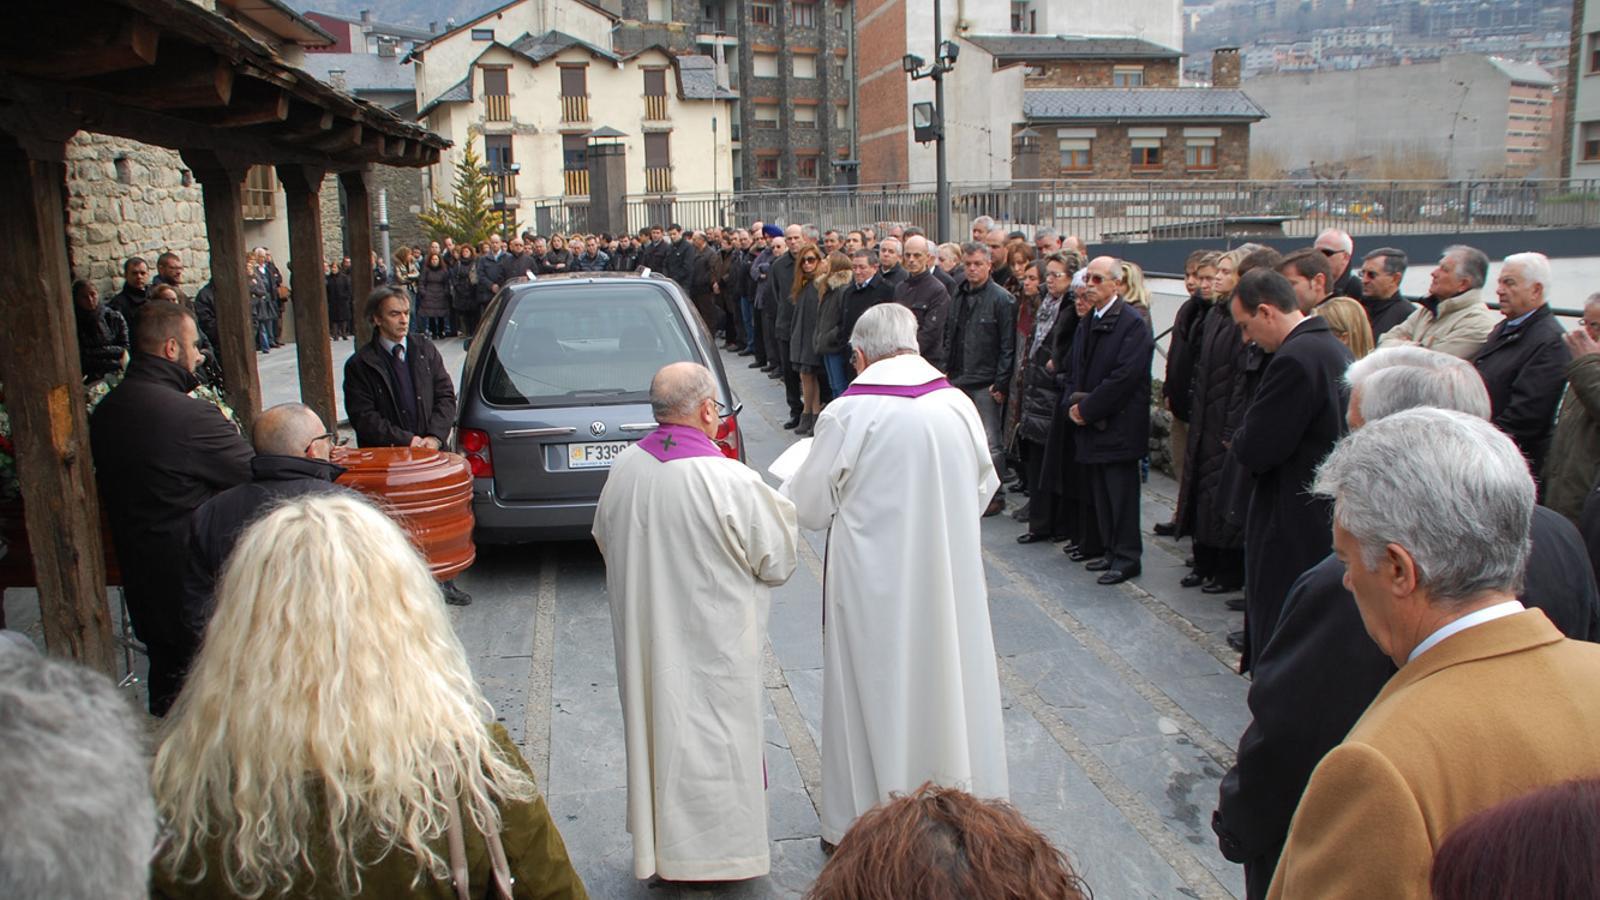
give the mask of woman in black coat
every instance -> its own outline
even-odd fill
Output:
[[[353,313],[353,290],[350,261],[346,259],[327,276],[327,298],[331,337],[336,340],[352,337]]]
[[[539,267],[539,274],[559,274],[567,272],[573,269],[573,255],[567,247],[566,239],[561,234],[554,234],[550,239],[549,248],[540,262]]]
[[[1075,562],[1104,556],[1105,550],[1094,508],[1087,467],[1076,464],[1076,446],[1080,427],[1069,419],[1066,387],[1069,380],[1067,366],[1078,326],[1085,317],[1092,315],[1091,302],[1081,293],[1068,292],[1058,313],[1050,340],[1051,360],[1048,365],[1058,392],[1058,399],[1047,436],[1041,474],[1046,487],[1054,489],[1060,530],[1057,536],[1066,536],[1063,550]],[[1070,284],[1070,273],[1065,280]]]
[[[476,284],[477,272],[475,253],[470,243],[457,247],[457,264],[451,268],[451,290],[452,332],[470,338],[476,330],[480,308]]]
[[[1053,337],[1058,322],[1068,314],[1075,315],[1069,291],[1071,277],[1065,259],[1048,258],[1031,266],[1040,282],[1038,306],[1033,315],[1032,331],[1024,337],[1028,351],[1021,359],[1021,383],[1016,442],[1023,464],[1029,499],[1027,506],[1028,531],[1018,537],[1018,543],[1031,543],[1039,540],[1066,538],[1066,518],[1058,503],[1058,479],[1044,477],[1048,443],[1061,393],[1055,374]]]
[[[425,264],[418,277],[418,315],[421,319],[420,330],[431,339],[437,339],[443,336],[451,307],[452,274],[449,268],[444,265],[440,253],[429,253]]]
[[[1203,586],[1207,593],[1229,593],[1241,589],[1244,579],[1243,508],[1234,509],[1240,488],[1248,495],[1248,478],[1230,459],[1227,446],[1249,403],[1245,373],[1250,354],[1229,311],[1239,255],[1228,252],[1218,263],[1211,307],[1194,342],[1196,357],[1193,373],[1188,446],[1175,519],[1179,536],[1193,535],[1194,570],[1180,582],[1186,587]]]

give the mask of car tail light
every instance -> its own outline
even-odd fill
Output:
[[[740,438],[736,417],[730,416],[721,421],[715,436],[715,442],[723,454],[727,457],[735,460],[739,460]]]
[[[461,429],[458,436],[458,443],[469,464],[473,476],[477,478],[490,477],[494,476],[490,439],[487,432],[475,429]]]

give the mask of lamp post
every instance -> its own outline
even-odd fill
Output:
[[[902,67],[912,81],[931,77],[935,87],[935,98],[933,104],[923,103],[913,104],[912,117],[914,136],[919,143],[936,142],[936,202],[938,209],[936,224],[937,242],[947,242],[949,233],[950,199],[944,129],[944,99],[943,76],[953,68],[959,54],[959,46],[952,41],[942,40],[941,0],[934,0],[934,27],[936,46],[936,60],[925,68],[923,58],[907,53],[902,60]]]
[[[496,158],[489,164],[481,167],[480,171],[494,180],[494,186],[491,195],[491,202],[500,219],[500,230],[503,234],[508,229],[508,201],[506,176],[514,176],[520,172],[520,164],[514,163],[507,166],[502,159]]]

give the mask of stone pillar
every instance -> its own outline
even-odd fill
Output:
[[[1241,83],[1241,62],[1239,49],[1232,47],[1221,47],[1214,50],[1212,66],[1212,86],[1218,88],[1239,88]]]
[[[620,235],[629,231],[625,198],[626,188],[626,146],[617,140],[608,143],[593,142],[589,143],[587,156],[590,206],[590,231],[602,231]]]
[[[45,128],[30,116],[13,131],[0,131],[0,215],[6,223],[6,240],[0,242],[0,259],[10,276],[0,300],[0,377],[4,380],[41,609],[46,648],[116,678],[118,674],[108,606],[99,508],[91,455],[85,397],[72,301],[65,228],[65,142],[74,130],[71,124]]]
[[[348,242],[346,250],[352,261],[351,277],[354,332],[356,349],[370,340],[373,324],[364,314],[367,299],[374,288],[371,256],[373,249],[373,220],[370,187],[371,171],[369,167],[339,173],[340,183],[345,192]]]
[[[1039,135],[1029,127],[1013,137],[1013,147],[1012,178],[1020,180],[1032,180],[1040,178],[1040,156],[1041,152]]]
[[[326,171],[319,166],[281,165],[276,168],[285,192],[290,244],[290,273],[301,401],[316,411],[330,430],[337,425],[338,417],[335,402],[323,251],[320,193]]]
[[[252,322],[242,212],[241,190],[250,161],[207,152],[183,151],[183,158],[203,188],[206,227],[211,254],[212,279],[218,324],[219,350],[229,401],[238,416],[248,438],[261,407],[261,391],[255,353],[255,330]]]

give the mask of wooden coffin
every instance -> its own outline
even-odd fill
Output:
[[[469,568],[474,561],[472,498],[473,479],[466,459],[459,455],[443,451],[397,447],[376,448],[335,448],[331,461],[347,470],[338,482],[372,497],[407,530],[418,549],[423,553],[436,580],[448,580]]]

